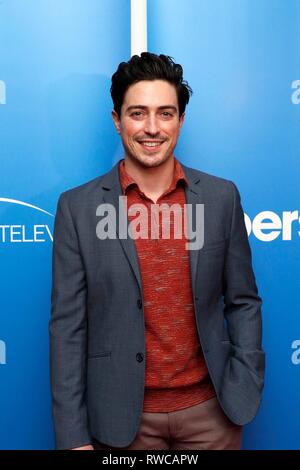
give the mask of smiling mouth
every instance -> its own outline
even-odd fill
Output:
[[[148,151],[155,151],[159,150],[161,146],[165,141],[154,141],[147,140],[149,141],[144,140],[146,141],[138,141],[138,142],[142,147]]]

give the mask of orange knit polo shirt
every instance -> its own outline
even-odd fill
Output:
[[[139,262],[143,293],[146,343],[146,359],[144,404],[143,411],[148,412],[169,412],[178,410],[198,404],[215,396],[215,392],[210,379],[201,348],[197,330],[193,299],[190,271],[189,251],[185,249],[186,238],[176,239],[172,229],[174,220],[171,216],[170,233],[170,238],[162,238],[162,223],[163,211],[155,221],[157,233],[156,238],[151,239],[151,217],[150,206],[155,203],[142,192],[135,181],[125,170],[124,160],[121,160],[119,167],[120,181],[123,194],[127,196],[128,211],[133,204],[142,204],[147,208],[148,226],[146,236],[134,240]],[[174,157],[174,169],[173,180],[170,186],[157,200],[156,204],[179,204],[182,211],[186,200],[184,186],[188,185],[188,181],[178,160]],[[129,223],[137,217],[139,213],[127,216]]]

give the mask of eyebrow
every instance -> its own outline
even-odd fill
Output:
[[[143,105],[130,105],[126,110],[126,112],[131,111],[133,109],[141,109],[145,110],[149,108],[148,107]],[[177,111],[177,108],[173,105],[162,105],[164,106],[159,106],[158,109],[161,110],[167,109],[171,109],[175,111]]]

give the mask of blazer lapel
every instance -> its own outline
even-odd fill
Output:
[[[138,258],[133,238],[128,236],[128,218],[123,204],[119,198],[122,194],[122,191],[119,178],[118,162],[112,169],[110,172],[105,175],[102,181],[103,195],[104,202],[113,205],[116,211],[116,235],[122,247],[136,279],[142,293],[142,286]],[[123,234],[123,233],[127,234],[124,238],[120,237],[120,233]],[[120,202],[120,208],[119,209],[119,201]]]
[[[191,230],[195,233],[196,227],[196,204],[204,204],[204,200],[201,188],[201,186],[197,184],[200,178],[191,172],[189,168],[181,164],[189,183],[185,189],[186,199],[186,203],[191,205],[192,209],[192,219],[188,217],[188,226],[189,240],[191,237]],[[190,265],[192,285],[193,292],[195,296],[197,269],[198,263],[199,249],[189,250],[189,251]]]

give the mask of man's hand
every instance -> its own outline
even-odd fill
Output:
[[[86,445],[84,446],[71,449],[72,450],[94,450],[94,447],[91,445]]]

